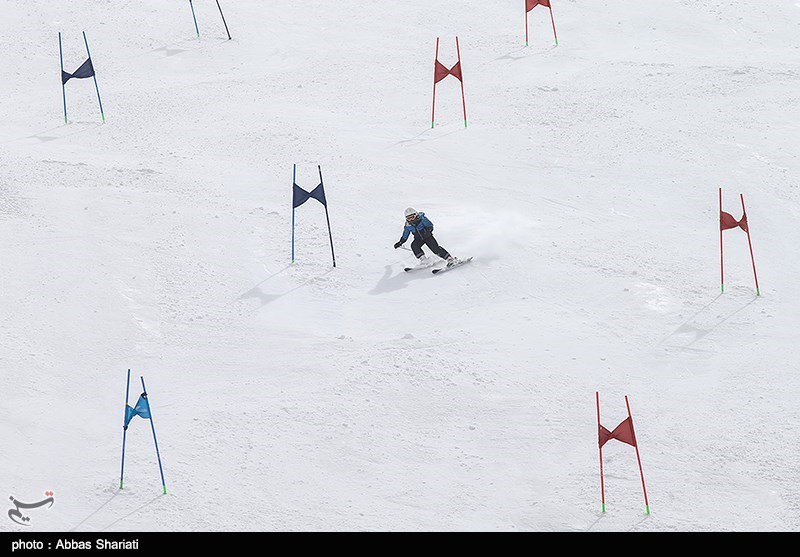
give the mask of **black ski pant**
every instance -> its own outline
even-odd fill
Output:
[[[450,255],[444,247],[440,246],[434,237],[432,231],[428,230],[424,230],[420,234],[416,235],[411,244],[411,249],[416,257],[419,258],[424,255],[422,248],[423,244],[430,248],[433,253],[444,259],[448,259]]]

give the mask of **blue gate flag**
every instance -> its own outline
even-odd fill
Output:
[[[149,403],[145,394],[141,394],[134,408],[129,405],[126,405],[125,423],[125,427],[127,427],[129,423],[134,417],[138,415],[145,419],[150,419],[151,417]]]
[[[62,84],[65,84],[69,79],[74,78],[86,78],[93,77],[95,73],[91,59],[92,58],[88,58],[76,71],[71,74],[62,70]]]
[[[296,184],[296,163],[293,166],[292,223],[292,240],[291,261],[292,265],[295,261],[294,254],[295,222],[295,209],[312,197],[321,203],[325,207],[326,222],[327,220],[333,262],[333,266],[336,267],[331,230],[326,199],[324,191],[323,180],[320,166],[318,164],[320,183],[310,192],[303,189]]]
[[[134,408],[128,404],[130,388],[130,369],[128,369],[126,387],[124,414],[123,439],[120,481],[120,489],[123,489],[126,437],[129,422],[137,415],[150,420],[159,467],[161,477],[163,494],[167,494],[162,465],[155,432],[154,421],[149,403],[147,392],[143,376],[141,378],[142,388],[142,392]]]
[[[297,208],[304,203],[310,198],[313,198],[319,201],[323,206],[327,207],[327,204],[324,191],[323,184],[321,183],[310,192],[309,192],[301,188],[296,184],[293,185],[293,208]]]

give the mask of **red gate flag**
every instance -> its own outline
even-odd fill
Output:
[[[550,0],[525,0],[525,40],[527,47],[529,42],[528,37],[529,37],[528,28],[528,14],[535,6],[540,5],[546,7],[550,10],[550,14],[554,35],[555,45],[558,45],[556,30],[553,16],[551,3]]]
[[[433,91],[431,127],[435,127],[435,110],[436,88],[437,83],[444,79],[449,75],[452,75],[460,81],[462,94],[462,104],[464,116],[464,123],[467,128],[467,120],[465,99],[463,78],[461,66],[460,51],[458,37],[455,38],[458,62],[449,69],[438,60],[439,40],[437,36],[436,43]]]
[[[723,246],[723,231],[728,229],[739,228],[746,232],[747,236],[754,276],[757,296],[760,296],[760,289],[758,283],[749,227],[743,196],[743,194],[740,194],[743,214],[741,219],[737,220],[733,215],[722,210],[722,189],[720,186],[719,191],[720,253],[721,292],[724,293],[724,269]]]
[[[636,441],[628,397],[624,396],[628,413],[628,417],[624,420],[611,432],[600,424],[600,415],[599,392],[596,393],[598,440],[602,512],[605,512],[605,494],[603,464],[603,447],[610,439],[616,439],[635,448],[642,483],[646,512],[650,514],[644,478],[638,446]]]
[[[550,8],[550,0],[526,0],[526,11],[530,11],[537,5],[542,5],[546,7]]]
[[[599,446],[602,447],[607,442],[612,439],[616,439],[635,447],[637,446],[631,418],[629,417],[622,422],[612,431],[610,431],[602,425],[599,426]]]
[[[747,221],[747,217],[745,213],[742,218],[742,219],[738,221],[729,213],[722,211],[720,213],[720,226],[721,230],[725,230],[733,228],[739,227],[746,232],[749,232]]]
[[[462,81],[462,75],[461,71],[460,62],[458,62],[450,69],[449,69],[437,60],[435,62],[435,72],[434,79],[435,83],[437,83],[449,75],[453,75],[455,77],[460,81]]]

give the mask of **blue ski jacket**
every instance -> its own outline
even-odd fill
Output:
[[[415,237],[422,237],[423,234],[430,234],[433,229],[433,223],[425,216],[424,212],[419,212],[416,220],[411,223],[407,223],[404,227],[403,233],[400,242],[404,242],[408,239],[409,235],[413,233]]]

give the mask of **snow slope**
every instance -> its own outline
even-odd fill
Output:
[[[228,41],[215,1],[194,0],[200,36],[196,36],[188,1],[0,0],[0,237],[0,479],[0,490],[25,502],[54,490],[54,506],[29,511],[29,527],[0,518],[0,531],[796,531],[800,529],[797,295],[800,146],[800,2],[776,0],[750,4],[725,0],[553,0],[558,47],[543,6],[530,11],[530,46],[524,47],[523,1],[407,0],[403,2],[250,0],[221,1],[233,40]],[[427,212],[443,247],[474,262],[441,276],[402,272],[412,253],[394,249],[408,205]],[[150,426],[136,417],[128,430],[124,491],[119,488],[122,413],[127,369],[132,371],[131,404],[147,381],[168,492],[163,496]],[[606,512],[601,512],[595,393],[600,393],[601,423],[611,430],[632,411],[650,508],[646,514],[635,449],[616,440],[603,446]],[[724,210],[741,217],[740,193],[746,201],[760,294],[756,293],[746,233],[725,231],[725,293],[720,293],[718,190],[722,186]],[[82,31],[86,31],[106,118],[102,124],[92,79],[68,81],[66,126],[58,80],[58,31],[68,72],[86,60]],[[297,163],[297,184],[311,190],[323,171],[336,263],[333,268],[324,208],[313,199],[295,211],[295,263],[291,265],[292,165]],[[459,82],[450,76],[437,85],[436,128],[430,127],[434,46],[447,67],[456,62],[455,35],[460,44],[468,123],[464,128]]]

